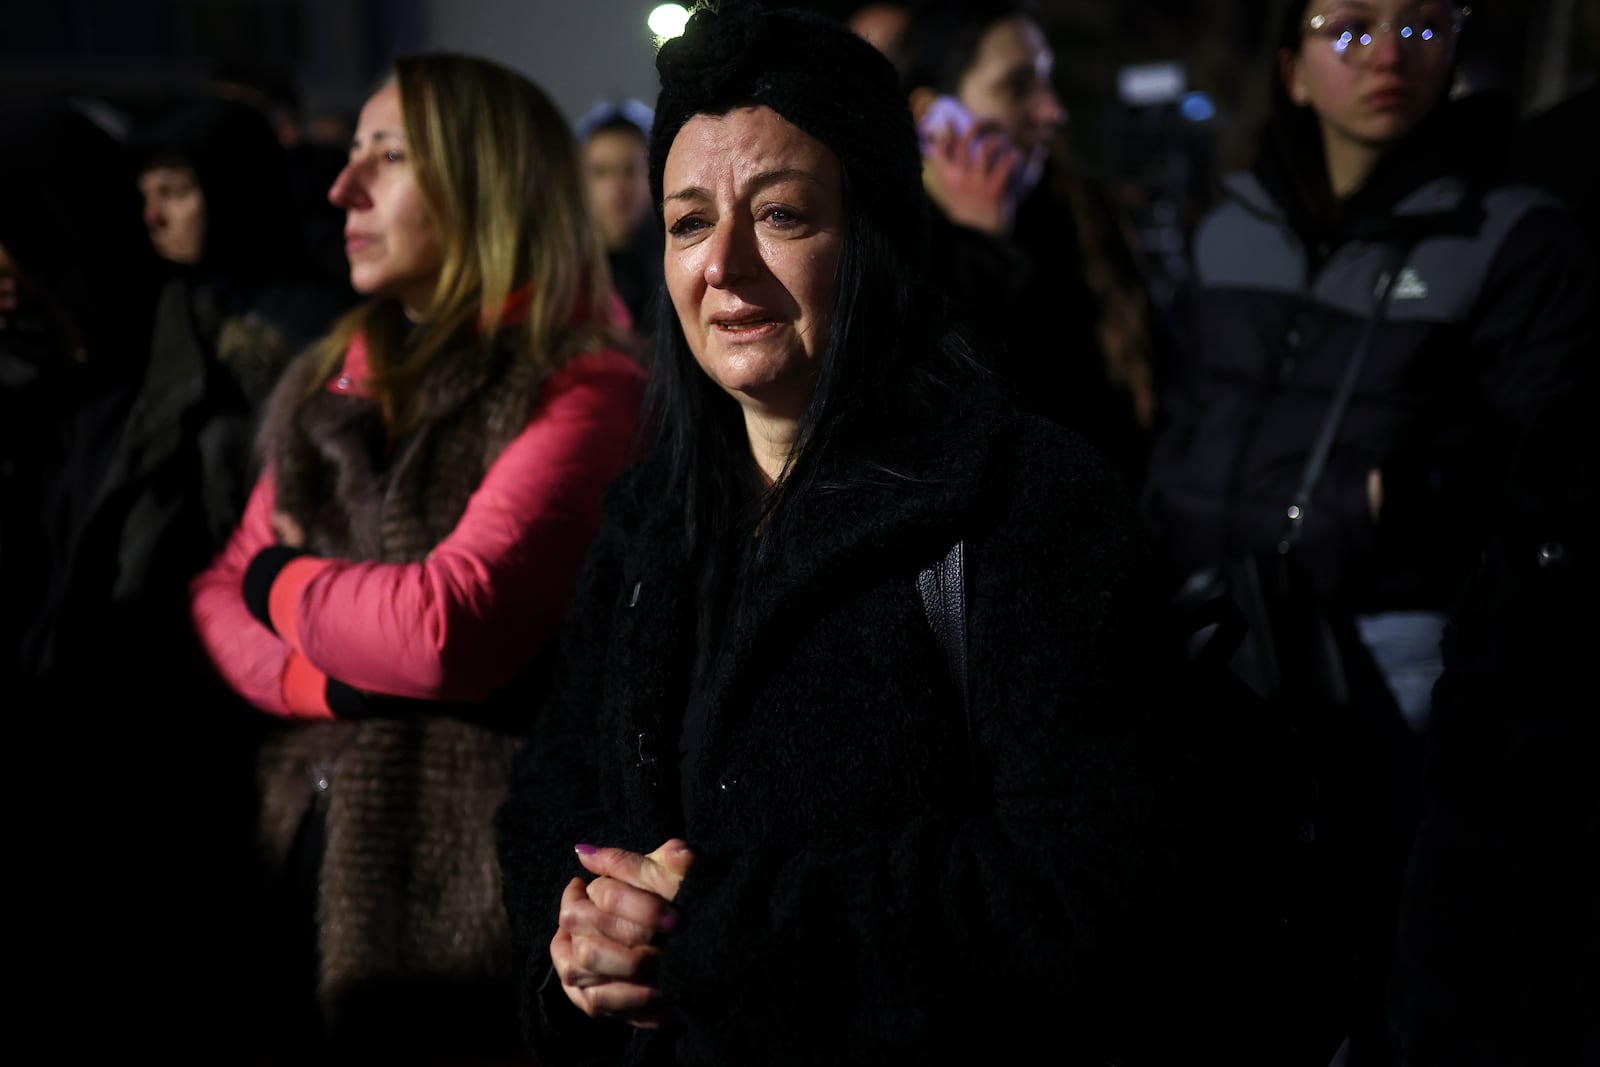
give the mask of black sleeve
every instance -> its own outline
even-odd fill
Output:
[[[306,554],[303,550],[282,545],[272,545],[258,551],[248,565],[242,579],[242,593],[246,607],[254,617],[269,629],[276,633],[270,617],[269,605],[272,586],[283,569],[293,559]]]
[[[1392,549],[1411,558],[1431,545],[1458,543],[1462,529],[1485,530],[1489,509],[1506,475],[1506,462],[1552,403],[1592,372],[1600,326],[1596,313],[1595,263],[1566,211],[1552,207],[1533,210],[1508,234],[1495,257],[1471,321],[1470,356],[1477,362],[1480,405],[1486,417],[1443,446],[1398,448],[1382,459],[1383,501],[1378,533]]]

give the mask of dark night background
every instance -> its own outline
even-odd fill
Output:
[[[106,105],[107,119],[133,121],[196,89],[218,61],[245,61],[284,72],[300,94],[304,119],[326,114],[352,117],[395,55],[432,48],[478,53],[520,69],[544,87],[568,116],[576,118],[602,97],[654,99],[653,38],[646,21],[657,0],[0,0],[0,93],[64,93]],[[1170,241],[1220,172],[1242,162],[1266,98],[1276,0],[1040,0],[1040,20],[1056,54],[1056,88],[1071,117],[1064,136],[1079,165],[1112,183],[1129,203],[1154,266],[1179,252]],[[1484,0],[1474,4],[1463,41],[1463,75],[1471,85],[1505,88],[1530,114],[1572,93],[1600,70],[1600,0]],[[1184,117],[1176,102],[1135,108],[1118,97],[1118,71],[1143,64],[1176,64],[1186,89],[1204,94],[1212,114],[1199,122]],[[862,0],[797,0],[801,5],[843,17]]]

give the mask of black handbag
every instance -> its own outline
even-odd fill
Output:
[[[1236,554],[1221,565],[1192,574],[1179,593],[1176,604],[1186,626],[1192,660],[1226,670],[1279,713],[1302,712],[1312,703],[1331,708],[1347,704],[1349,690],[1335,617],[1323,605],[1305,569],[1291,553],[1257,552]]]

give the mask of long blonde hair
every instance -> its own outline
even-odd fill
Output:
[[[392,77],[398,85],[410,161],[444,248],[437,288],[422,320],[408,337],[398,300],[385,296],[365,303],[341,318],[321,344],[325,371],[319,383],[338,366],[352,337],[366,332],[369,366],[389,420],[398,434],[411,428],[417,416],[416,391],[432,362],[473,333],[490,342],[509,329],[524,333],[516,351],[548,373],[573,355],[603,343],[622,344],[620,328],[610,315],[611,280],[604,247],[590,218],[576,140],[563,116],[543,90],[519,73],[480,57],[433,52],[397,60]],[[517,327],[503,322],[508,296],[529,284],[526,319]]]

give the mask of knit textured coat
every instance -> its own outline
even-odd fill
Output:
[[[954,424],[927,442],[921,463],[906,478],[875,477],[863,463],[799,504],[812,534],[775,560],[736,619],[713,672],[698,758],[680,771],[676,745],[695,651],[696,580],[679,525],[682,502],[664,498],[653,458],[615,483],[564,634],[560,684],[522,755],[500,825],[502,860],[526,1025],[542,1063],[907,1063],[1048,1041],[1056,1062],[1101,1063],[1128,1018],[1130,976],[1145,968],[1172,879],[1162,768],[1138,666],[1146,644],[1145,555],[1133,507],[1105,460],[1068,432],[1039,418],[992,411]],[[648,851],[682,833],[697,857],[675,901],[684,923],[660,941],[659,984],[676,1010],[674,1025],[647,1032],[580,1015],[551,976],[549,948],[563,885],[581,871],[572,852],[578,842]],[[918,594],[917,574],[959,538],[966,542],[971,711],[964,715]],[[694,819],[685,826],[679,785],[692,791]]]

